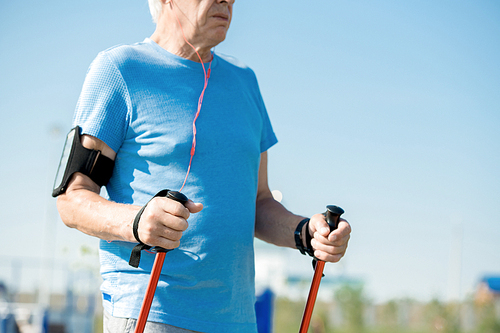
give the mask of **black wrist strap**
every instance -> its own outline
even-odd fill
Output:
[[[314,250],[311,243],[312,237],[310,234],[308,226],[309,222],[309,220],[308,220],[306,228],[306,251],[309,256],[314,257]]]
[[[147,206],[151,200],[157,197],[165,197],[169,191],[166,189],[159,192],[144,205],[138,212],[134,219],[133,226],[133,232],[134,236],[138,243],[132,250],[131,255],[129,261],[129,265],[133,267],[138,268],[140,263],[141,253],[142,250],[148,250],[152,248],[152,247],[143,243],[140,239],[138,233],[138,228],[141,216]]]
[[[305,218],[298,224],[294,233],[295,244],[297,248],[301,253],[301,254],[305,255],[308,249],[303,246],[302,235],[302,231],[304,224],[308,223],[309,222],[309,218]],[[307,243],[307,235],[309,235],[309,233],[307,229],[306,238],[306,246],[308,246]]]

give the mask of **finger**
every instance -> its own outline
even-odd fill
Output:
[[[328,237],[328,239],[332,242],[344,242],[348,241],[350,237],[351,229],[350,224],[345,220],[341,219],[336,230],[332,231]]]
[[[164,197],[156,197],[149,202],[146,210],[150,209],[158,210],[158,214],[164,213],[162,214],[167,214],[183,218],[187,220],[189,218],[190,214],[189,210],[181,203],[177,201]]]
[[[335,263],[340,261],[343,256],[344,256],[345,252],[344,253],[332,255],[322,251],[317,250],[317,251],[314,252],[314,256],[318,259],[326,262],[330,262]]]
[[[171,216],[165,215],[162,220],[157,221],[162,224],[162,227],[166,229],[165,233],[168,229],[175,231],[183,232],[188,228],[189,224],[187,220],[181,217]],[[163,232],[160,228],[159,232]]]
[[[175,240],[167,238],[161,237],[155,237],[145,244],[152,246],[157,246],[166,249],[174,249],[180,246],[180,238],[179,240]]]
[[[182,237],[183,233],[182,231],[160,226],[158,229],[153,231],[151,241],[160,246],[167,248],[171,248],[172,245],[177,247]]]
[[[151,201],[146,208],[143,213],[139,224],[139,228],[144,227],[144,228],[148,227],[150,231],[160,233],[162,229],[156,229],[160,227],[169,228],[178,231],[182,231],[186,230],[188,226],[187,217],[189,217],[189,211],[182,205],[177,202],[170,200],[166,204],[164,200],[159,200],[157,201]]]
[[[172,217],[167,221],[161,221],[149,220],[146,215],[145,220],[140,222],[138,232],[139,232],[139,236],[142,242],[148,245],[154,246],[158,246],[169,249],[179,246],[183,232],[187,227],[187,222],[181,218],[177,217]]]
[[[327,246],[334,246],[339,247],[344,245],[347,244],[350,238],[350,233],[341,231],[334,230],[334,231],[325,237],[319,232],[315,232],[313,236],[313,240],[311,242],[314,240],[319,243],[323,244]]]
[[[196,203],[191,200],[188,200],[185,205],[185,206],[189,211],[191,213],[196,213],[200,212],[203,208],[203,204],[201,203]]]
[[[338,262],[344,256],[347,249],[347,243],[340,246],[334,246],[325,244],[316,239],[312,240],[312,245],[315,250],[314,252],[314,256],[319,259],[323,261],[330,262]]]
[[[183,230],[177,230],[167,227],[162,227],[155,235],[154,241],[156,245],[162,247],[166,249],[173,249],[178,247],[183,234]]]
[[[309,224],[310,233],[313,234],[316,232],[318,232],[322,235],[326,237],[330,232],[330,228],[326,221],[325,217],[321,214],[316,214],[311,217]]]
[[[332,245],[330,242],[326,243],[322,242],[316,238],[315,238],[311,240],[311,244],[315,250],[323,252],[329,255],[334,255],[341,254],[345,253],[347,247],[347,243],[342,244],[337,246]]]

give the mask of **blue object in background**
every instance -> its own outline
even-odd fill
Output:
[[[258,333],[271,333],[272,331],[273,304],[274,300],[274,294],[268,287],[259,295],[257,295],[256,299],[255,308],[256,312]]]
[[[489,289],[493,292],[498,293],[500,293],[500,276],[485,276],[482,281],[483,282],[487,284]]]

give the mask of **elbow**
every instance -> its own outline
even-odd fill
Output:
[[[75,206],[72,204],[71,200],[66,193],[63,194],[59,195],[57,198],[57,209],[60,217],[62,221],[67,227],[73,228],[77,227],[74,219],[74,215],[71,208]]]
[[[83,213],[82,208],[85,208],[89,203],[89,193],[98,195],[100,191],[100,187],[89,178],[79,173],[75,173],[72,177],[68,184],[66,191],[57,197],[57,209],[64,224],[69,227],[78,229],[79,222],[83,217]]]

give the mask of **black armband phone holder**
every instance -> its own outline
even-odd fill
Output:
[[[102,186],[107,184],[112,174],[114,166],[114,161],[102,154],[100,150],[89,149],[84,147],[81,142],[81,128],[77,125],[68,133],[59,165],[56,176],[53,189],[52,196],[56,197],[65,192],[72,175],[76,172],[79,172],[90,177],[97,185]]]

